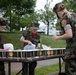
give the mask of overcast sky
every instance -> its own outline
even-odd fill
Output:
[[[47,0],[37,0],[36,6],[36,10],[44,9],[44,5],[45,5]],[[53,1],[50,5],[51,8],[53,8],[56,3],[62,2],[62,0],[52,0]],[[48,0],[50,1],[52,1],[50,0]]]

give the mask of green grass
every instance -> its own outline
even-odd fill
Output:
[[[23,44],[24,43],[20,42],[20,38],[22,35],[22,33],[0,33],[1,34],[2,34],[4,39],[4,43],[12,43],[14,45],[15,49],[22,49],[23,48]],[[50,38],[53,36],[41,35],[41,44],[44,44],[53,48],[62,48],[66,46],[64,45],[66,45],[64,40],[59,40],[55,41]]]
[[[6,43],[12,43],[13,44],[15,49],[22,49],[23,48],[23,44],[24,43],[20,42],[20,37],[23,35],[20,33],[0,33],[2,34],[4,39],[3,38],[5,44]]]
[[[53,40],[52,41],[52,36],[42,35],[41,36],[41,43],[51,47],[54,48],[61,48],[65,47],[66,44],[64,40],[55,40],[57,41]]]
[[[59,71],[59,65],[58,64],[54,64],[56,65],[45,66],[41,68],[37,69],[36,68],[35,75],[46,75],[54,72]],[[64,69],[64,65],[62,63],[62,71]]]

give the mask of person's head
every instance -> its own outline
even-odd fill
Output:
[[[7,21],[1,17],[0,18],[0,31],[2,31],[6,29],[6,27]]]
[[[53,10],[56,14],[58,18],[63,18],[63,14],[68,12],[64,4],[60,2],[61,3],[57,3],[54,7]]]
[[[32,23],[30,28],[33,33],[37,33],[37,31],[39,27],[39,23]]]

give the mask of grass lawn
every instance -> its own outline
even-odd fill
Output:
[[[4,42],[5,43],[12,43],[13,44],[15,49],[22,49],[23,47],[23,43],[20,42],[20,38],[22,35],[22,33],[0,33],[2,36],[3,34]],[[64,40],[59,40],[55,41],[50,38],[53,36],[41,35],[41,44],[44,44],[53,48],[62,48],[66,46],[64,45],[66,45]]]
[[[41,43],[51,47],[54,48],[63,48],[67,45],[66,44],[65,40],[55,40],[57,41],[53,40],[52,41],[52,36],[42,35],[41,36]]]
[[[35,75],[45,75],[50,74],[54,72],[59,71],[59,65],[58,64],[47,66],[37,69],[36,69],[35,73],[36,71]],[[64,69],[64,65],[62,63],[62,71]]]

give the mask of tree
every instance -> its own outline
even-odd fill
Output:
[[[37,22],[41,19],[39,19],[39,14],[36,12],[32,12],[34,13],[26,14],[20,19],[21,27],[24,28],[26,26],[28,29],[30,27],[31,23],[36,22]]]
[[[64,5],[65,4],[69,11],[73,11],[76,12],[76,0],[63,0]]]
[[[22,15],[26,13],[30,13],[34,11],[35,4],[36,0],[0,0],[0,10],[4,12],[4,15],[2,16],[6,16],[10,17],[10,32],[12,29],[12,25],[11,27],[12,20],[12,16],[11,18],[12,15],[11,14],[12,12],[16,12],[18,16],[19,15]]]
[[[46,10],[43,11],[42,9],[41,12],[40,17],[42,21],[46,24],[47,24],[47,35],[49,35],[49,25],[53,23],[54,19],[54,14],[51,8],[50,7],[50,3],[53,1],[50,2],[47,0],[47,4],[46,2],[44,9]]]

